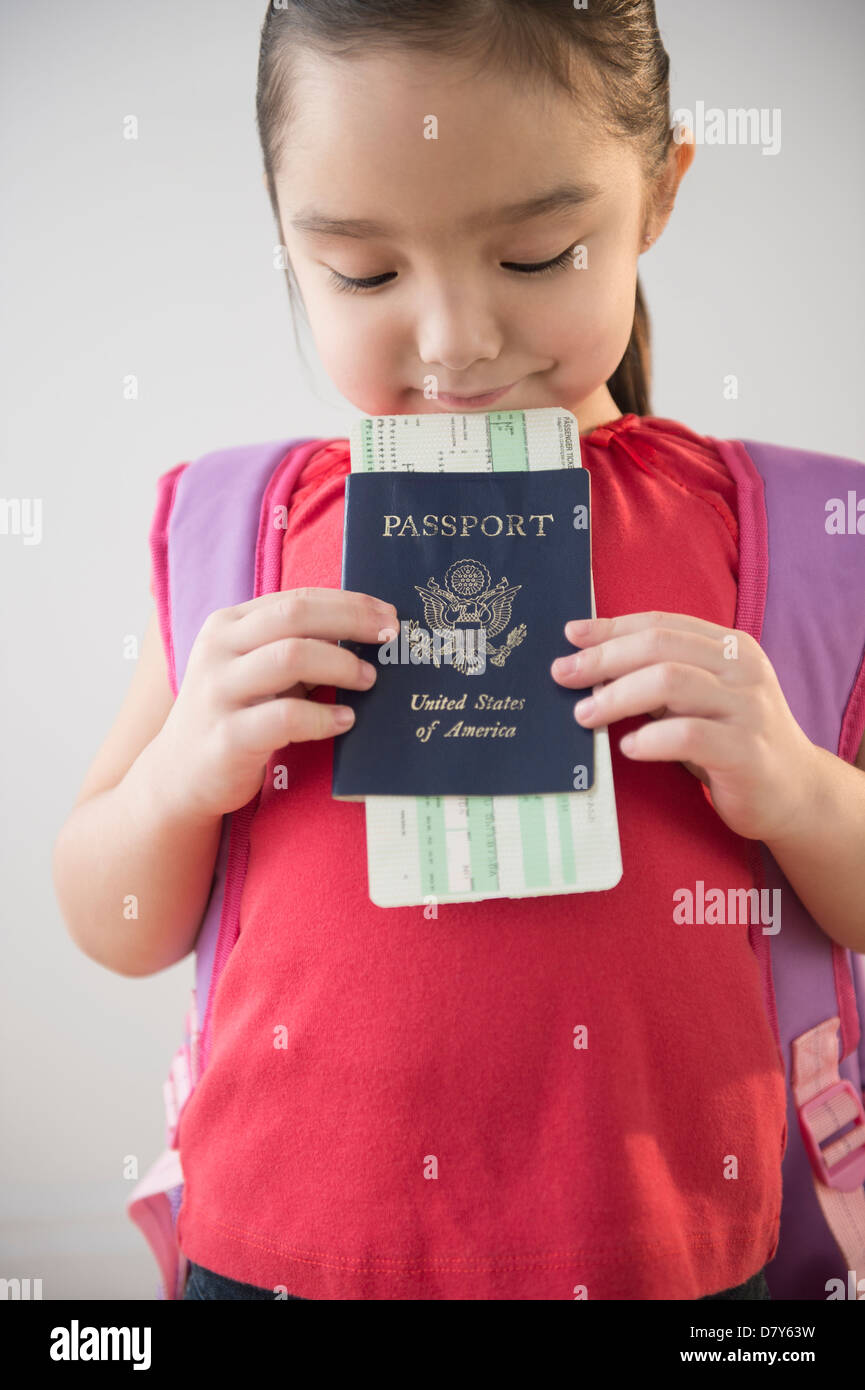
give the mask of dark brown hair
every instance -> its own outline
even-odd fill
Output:
[[[576,74],[608,131],[637,142],[649,188],[665,169],[670,143],[669,59],[658,30],[654,0],[589,0],[586,9],[576,8],[572,0],[271,0],[262,26],[256,102],[257,120],[271,205],[283,240],[274,181],[292,114],[292,56],[308,48],[333,57],[367,56],[412,49],[460,59],[477,58],[479,70],[492,63],[518,81],[538,77],[574,95]],[[618,409],[624,413],[651,414],[651,363],[649,318],[638,277],[632,333],[623,358],[607,385]]]

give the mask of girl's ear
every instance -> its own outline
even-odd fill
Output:
[[[643,242],[643,250],[657,240],[666,226],[672,211],[681,181],[693,161],[695,153],[695,140],[692,132],[687,127],[678,127],[669,151],[667,165],[656,186],[653,209],[648,222]]]

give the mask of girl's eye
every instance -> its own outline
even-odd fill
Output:
[[[330,271],[331,283],[336,289],[353,293],[377,288],[394,278],[395,271],[377,276],[360,279],[353,279],[331,269]],[[535,275],[549,273],[572,264],[572,255],[574,247],[570,246],[558,256],[547,262],[528,264],[509,263],[505,262],[501,263],[503,267],[524,275]]]
[[[353,279],[342,275],[334,270],[330,270],[331,282],[336,289],[351,292],[373,289],[389,281],[395,273],[389,273],[363,279]]]
[[[551,260],[546,262],[530,264],[502,263],[505,268],[513,270],[523,274],[537,274],[548,273],[572,264],[573,245],[564,251],[558,256]]]

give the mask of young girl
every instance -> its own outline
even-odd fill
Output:
[[[610,724],[624,874],[614,891],[443,905],[434,923],[418,908],[377,909],[367,896],[364,806],[330,797],[333,740],[345,730],[333,687],[368,689],[377,675],[338,640],[374,642],[398,617],[389,597],[340,591],[346,440],[314,451],[291,498],[280,591],[213,613],[201,627],[175,701],[154,614],[125,706],[90,771],[55,851],[57,891],[73,938],[88,955],[124,975],[154,974],[192,951],[211,885],[222,818],[262,792],[252,824],[238,938],[214,996],[212,1057],[182,1113],[178,1139],[186,1185],[177,1236],[191,1267],[185,1297],[340,1299],[647,1299],[768,1298],[763,1269],[778,1248],[786,1085],[746,924],[682,928],[673,918],[673,893],[684,883],[753,888],[758,839],[769,845],[808,907],[838,942],[862,951],[855,821],[865,816],[865,777],[810,741],[794,720],[768,659],[744,632],[737,661],[724,660],[722,639],[735,627],[738,569],[737,487],[713,442],[650,411],[648,323],[637,277],[639,257],[663,231],[695,148],[670,130],[668,65],[651,0],[424,0],[292,0],[268,10],[262,36],[257,103],[266,182],[288,261],[327,373],[357,410],[372,415],[567,406],[580,421],[582,461],[591,474],[597,623],[569,626],[550,677],[575,689],[607,682],[594,707],[574,714],[589,727]],[[118,934],[115,905],[135,890],[140,919]],[[289,788],[274,788],[273,764],[288,765]]]

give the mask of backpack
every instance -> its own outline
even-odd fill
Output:
[[[780,1235],[766,1274],[772,1299],[865,1298],[865,1035],[865,956],[836,944],[812,919],[766,846],[760,843],[765,889],[782,889],[782,930],[773,938],[751,922],[748,935],[759,965],[768,1015],[787,1076],[787,1108]],[[858,489],[865,498],[865,465],[855,460],[753,441],[712,439],[737,484],[740,543],[736,628],[753,634],[771,661],[793,715],[811,741],[853,764],[865,724],[865,543],[856,530]],[[274,508],[286,505],[306,460],[333,440],[304,438],[219,450],[160,476],[150,538],[156,604],[172,689],[178,694],[193,641],[208,613],[280,588],[283,530],[274,524]],[[237,939],[250,826],[261,792],[245,806],[224,817],[211,890],[196,942],[195,978],[183,1034],[164,1086],[166,1148],[136,1185],[126,1203],[127,1215],[143,1232],[159,1265],[158,1299],[182,1299],[189,1265],[175,1236],[184,1182],[176,1140],[181,1112],[209,1060],[213,1000],[222,970]],[[831,498],[847,517],[847,532],[830,534],[826,519]]]

